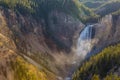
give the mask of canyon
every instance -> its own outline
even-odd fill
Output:
[[[25,78],[20,80],[22,80],[71,80],[72,76],[72,75],[76,69],[80,66],[82,62],[94,55],[100,52],[105,48],[111,45],[114,45],[120,42],[120,33],[119,35],[120,29],[120,15],[106,14],[106,15],[99,18],[94,22],[94,20],[89,22],[89,20],[85,22],[84,22],[78,18],[61,10],[54,9],[50,11],[47,15],[47,19],[45,18],[41,18],[37,19],[33,16],[30,14],[23,14],[19,12],[15,12],[14,10],[10,9],[0,6],[0,80],[19,80],[21,79],[19,78],[25,75],[23,74],[27,74]],[[23,69],[23,73],[16,75],[16,73],[20,72],[19,69]],[[24,72],[24,70],[28,71],[29,73]],[[33,76],[34,77],[30,77],[28,76]],[[18,65],[20,66],[16,66],[16,64]],[[28,70],[30,69],[31,71]]]

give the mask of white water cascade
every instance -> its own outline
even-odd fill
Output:
[[[89,25],[85,27],[85,28],[81,33],[77,43],[77,53],[76,51],[77,56],[80,56],[83,60],[91,50],[92,48],[92,37],[93,29],[93,25]]]
[[[78,39],[77,43],[77,47],[76,54],[74,56],[73,63],[72,64],[76,66],[72,66],[74,67],[70,70],[73,71],[70,73],[73,73],[73,72],[78,65],[79,67],[79,63],[86,58],[87,55],[91,50],[93,46],[94,41],[95,40],[91,38],[93,38],[94,31],[95,33],[93,25],[89,25],[85,27],[81,33]],[[65,80],[73,80],[71,78],[71,74],[69,76],[64,79]]]

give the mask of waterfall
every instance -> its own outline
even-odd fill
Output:
[[[84,59],[86,56],[91,50],[92,46],[92,43],[93,31],[94,33],[93,29],[93,25],[89,25],[85,27],[85,28],[81,33],[77,43],[77,56],[82,56],[80,57]]]
[[[93,46],[92,44],[94,41],[93,37],[94,35],[95,30],[94,29],[93,25],[89,25],[85,27],[81,33],[78,39],[77,43],[77,47],[76,54],[74,56],[72,63],[72,65],[74,65],[72,69],[71,68],[72,73],[71,71],[72,74],[74,69],[75,70],[76,67],[79,66],[79,63],[86,58],[87,55],[91,50]],[[63,80],[73,80],[71,78],[71,74],[70,76],[67,77]]]

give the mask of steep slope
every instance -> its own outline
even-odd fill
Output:
[[[82,64],[80,68],[75,72],[73,76],[73,80],[104,80],[102,79],[107,80],[118,80],[120,79],[119,75],[120,77],[119,73],[120,74],[119,68],[120,66],[120,59],[119,61],[120,57],[119,59],[120,55],[120,44],[113,46],[111,46],[105,49],[100,53],[90,58],[89,60]]]
[[[110,45],[112,45],[118,43],[119,43],[120,39],[119,40],[120,35],[119,37],[119,32],[120,28],[119,30],[120,23],[119,25],[120,17],[118,12],[117,14],[111,15],[107,15],[100,20],[99,23],[94,24],[95,32],[94,40],[95,38],[97,42],[94,46],[92,51],[93,55],[95,53],[97,53],[106,47]],[[103,32],[105,33],[102,33]]]
[[[99,0],[101,1],[97,0],[90,0],[92,1],[86,0],[80,0],[80,2],[81,2],[87,7],[92,10],[98,15],[102,16],[102,17],[106,15],[111,14],[119,10],[120,8],[119,4],[120,6],[120,1],[118,0]]]
[[[1,28],[1,33],[9,32],[5,30],[2,28],[7,28],[12,33],[6,33],[8,39],[10,36],[10,40],[13,40],[7,43],[14,43],[14,47],[11,45],[15,50],[14,54],[19,57],[20,56],[21,56],[20,61],[22,63],[18,64],[18,65],[22,66],[17,68],[23,68],[25,64],[26,68],[24,69],[28,69],[31,67],[27,66],[32,64],[34,65],[38,67],[42,67],[44,68],[40,69],[40,73],[43,74],[43,78],[53,80],[57,78],[53,75],[56,74],[55,76],[65,77],[68,75],[69,67],[70,69],[72,63],[68,60],[68,56],[70,57],[69,59],[71,59],[71,55],[73,46],[74,46],[80,31],[83,29],[84,25],[78,20],[82,19],[80,17],[81,14],[78,13],[83,12],[85,12],[83,10],[87,11],[84,7],[80,8],[79,4],[76,3],[71,0],[65,1],[64,5],[62,7],[61,4],[62,4],[64,0],[62,2],[57,1],[51,1],[48,4],[49,0],[42,1],[40,2],[36,0],[36,1],[29,0],[28,2],[27,0],[21,1],[17,1],[1,0],[0,3],[1,7],[0,8],[0,12]],[[24,72],[19,74],[21,75],[17,77],[20,77],[24,73],[25,75],[29,73]],[[89,16],[89,14],[84,13],[84,17]],[[15,65],[12,66],[13,70],[16,70]],[[37,79],[39,75],[39,73],[37,77],[36,73],[32,73],[36,76]],[[14,63],[19,63],[19,61],[17,62],[11,61]],[[31,64],[24,62],[27,61],[31,63]],[[11,52],[6,52],[7,55]],[[16,56],[14,59],[17,61]],[[35,68],[34,68],[34,70],[39,70]],[[69,8],[70,5],[74,5],[70,7]],[[55,6],[58,5],[58,7]],[[4,59],[5,58],[1,59],[4,60]],[[47,77],[44,76],[48,75],[47,76]],[[52,5],[54,6],[49,6]]]
[[[54,74],[48,71],[43,68],[39,69],[26,61],[26,60],[18,55],[20,53],[17,50],[17,48],[15,44],[13,39],[13,35],[12,31],[8,28],[7,21],[6,23],[5,17],[1,16],[4,14],[0,13],[0,80],[28,80],[26,79],[33,80],[47,80],[51,79],[52,80],[56,80],[56,78]]]
[[[83,2],[85,6],[86,6],[92,9],[95,9],[99,7],[103,4],[105,3],[101,1],[86,1],[88,2]]]
[[[114,1],[112,0],[80,0],[80,2],[82,2],[85,6],[91,8],[89,9],[93,9],[93,10],[100,7],[104,4],[105,4],[110,1]]]
[[[115,12],[120,9],[120,1],[118,0],[114,0],[116,1],[111,1],[107,2],[99,7],[95,10],[95,13],[102,16]]]
[[[119,22],[120,18],[119,14],[120,16],[119,10],[113,14],[107,15],[101,19],[100,19],[98,23],[94,24],[92,24],[94,29],[95,29],[95,33],[94,40],[95,38],[97,43],[95,43],[92,51],[91,54],[86,55],[90,57],[91,55],[92,54],[100,52],[100,53],[92,57],[86,61],[82,63],[78,70],[74,73],[73,78],[73,80],[118,80],[120,79],[119,75],[120,73],[119,69],[120,65],[119,55],[120,51],[119,52],[120,45],[117,43],[119,43],[120,39],[119,40],[120,35],[119,37],[119,32],[120,28],[119,30],[120,25]],[[109,45],[114,45],[116,46],[111,46]],[[119,45],[117,45],[114,44],[118,44]],[[109,48],[105,48],[106,47],[107,47]],[[100,51],[103,50],[102,52]],[[108,47],[108,46],[110,46],[110,47]]]

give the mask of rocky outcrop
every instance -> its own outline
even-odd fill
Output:
[[[48,71],[48,73],[44,72],[48,70],[43,69],[45,70],[43,71],[44,70],[40,68],[38,69],[36,65],[36,67],[32,65],[34,63],[31,63],[31,64],[24,60],[26,59],[23,58],[19,56],[21,55],[17,55],[21,52],[18,51],[14,41],[13,36],[14,36],[13,33],[8,26],[6,19],[4,16],[2,11],[0,11],[0,80],[23,80],[21,79],[27,80],[25,79],[34,80],[32,79],[37,80],[38,78],[42,78],[42,80],[47,80],[51,79],[52,80],[56,80],[56,78],[54,74]],[[51,75],[48,77],[46,77],[47,74]]]
[[[66,15],[65,13],[57,11],[54,11],[50,13],[49,16],[49,20],[48,18],[49,22],[49,34],[50,32],[53,39],[58,45],[59,46],[64,49],[69,51],[74,43],[73,44],[74,40],[78,39],[77,38],[79,33],[84,27],[84,25],[77,19],[76,19],[69,15]]]
[[[120,20],[120,16],[117,16],[117,19],[116,16],[108,15],[107,15],[101,19],[99,23],[95,24],[94,23],[95,33],[94,39],[95,38],[97,42],[95,43],[92,51],[90,52],[93,54],[100,52],[102,49],[110,45],[113,45],[119,42],[120,41],[120,37],[119,33],[120,29],[120,23],[119,25]]]

